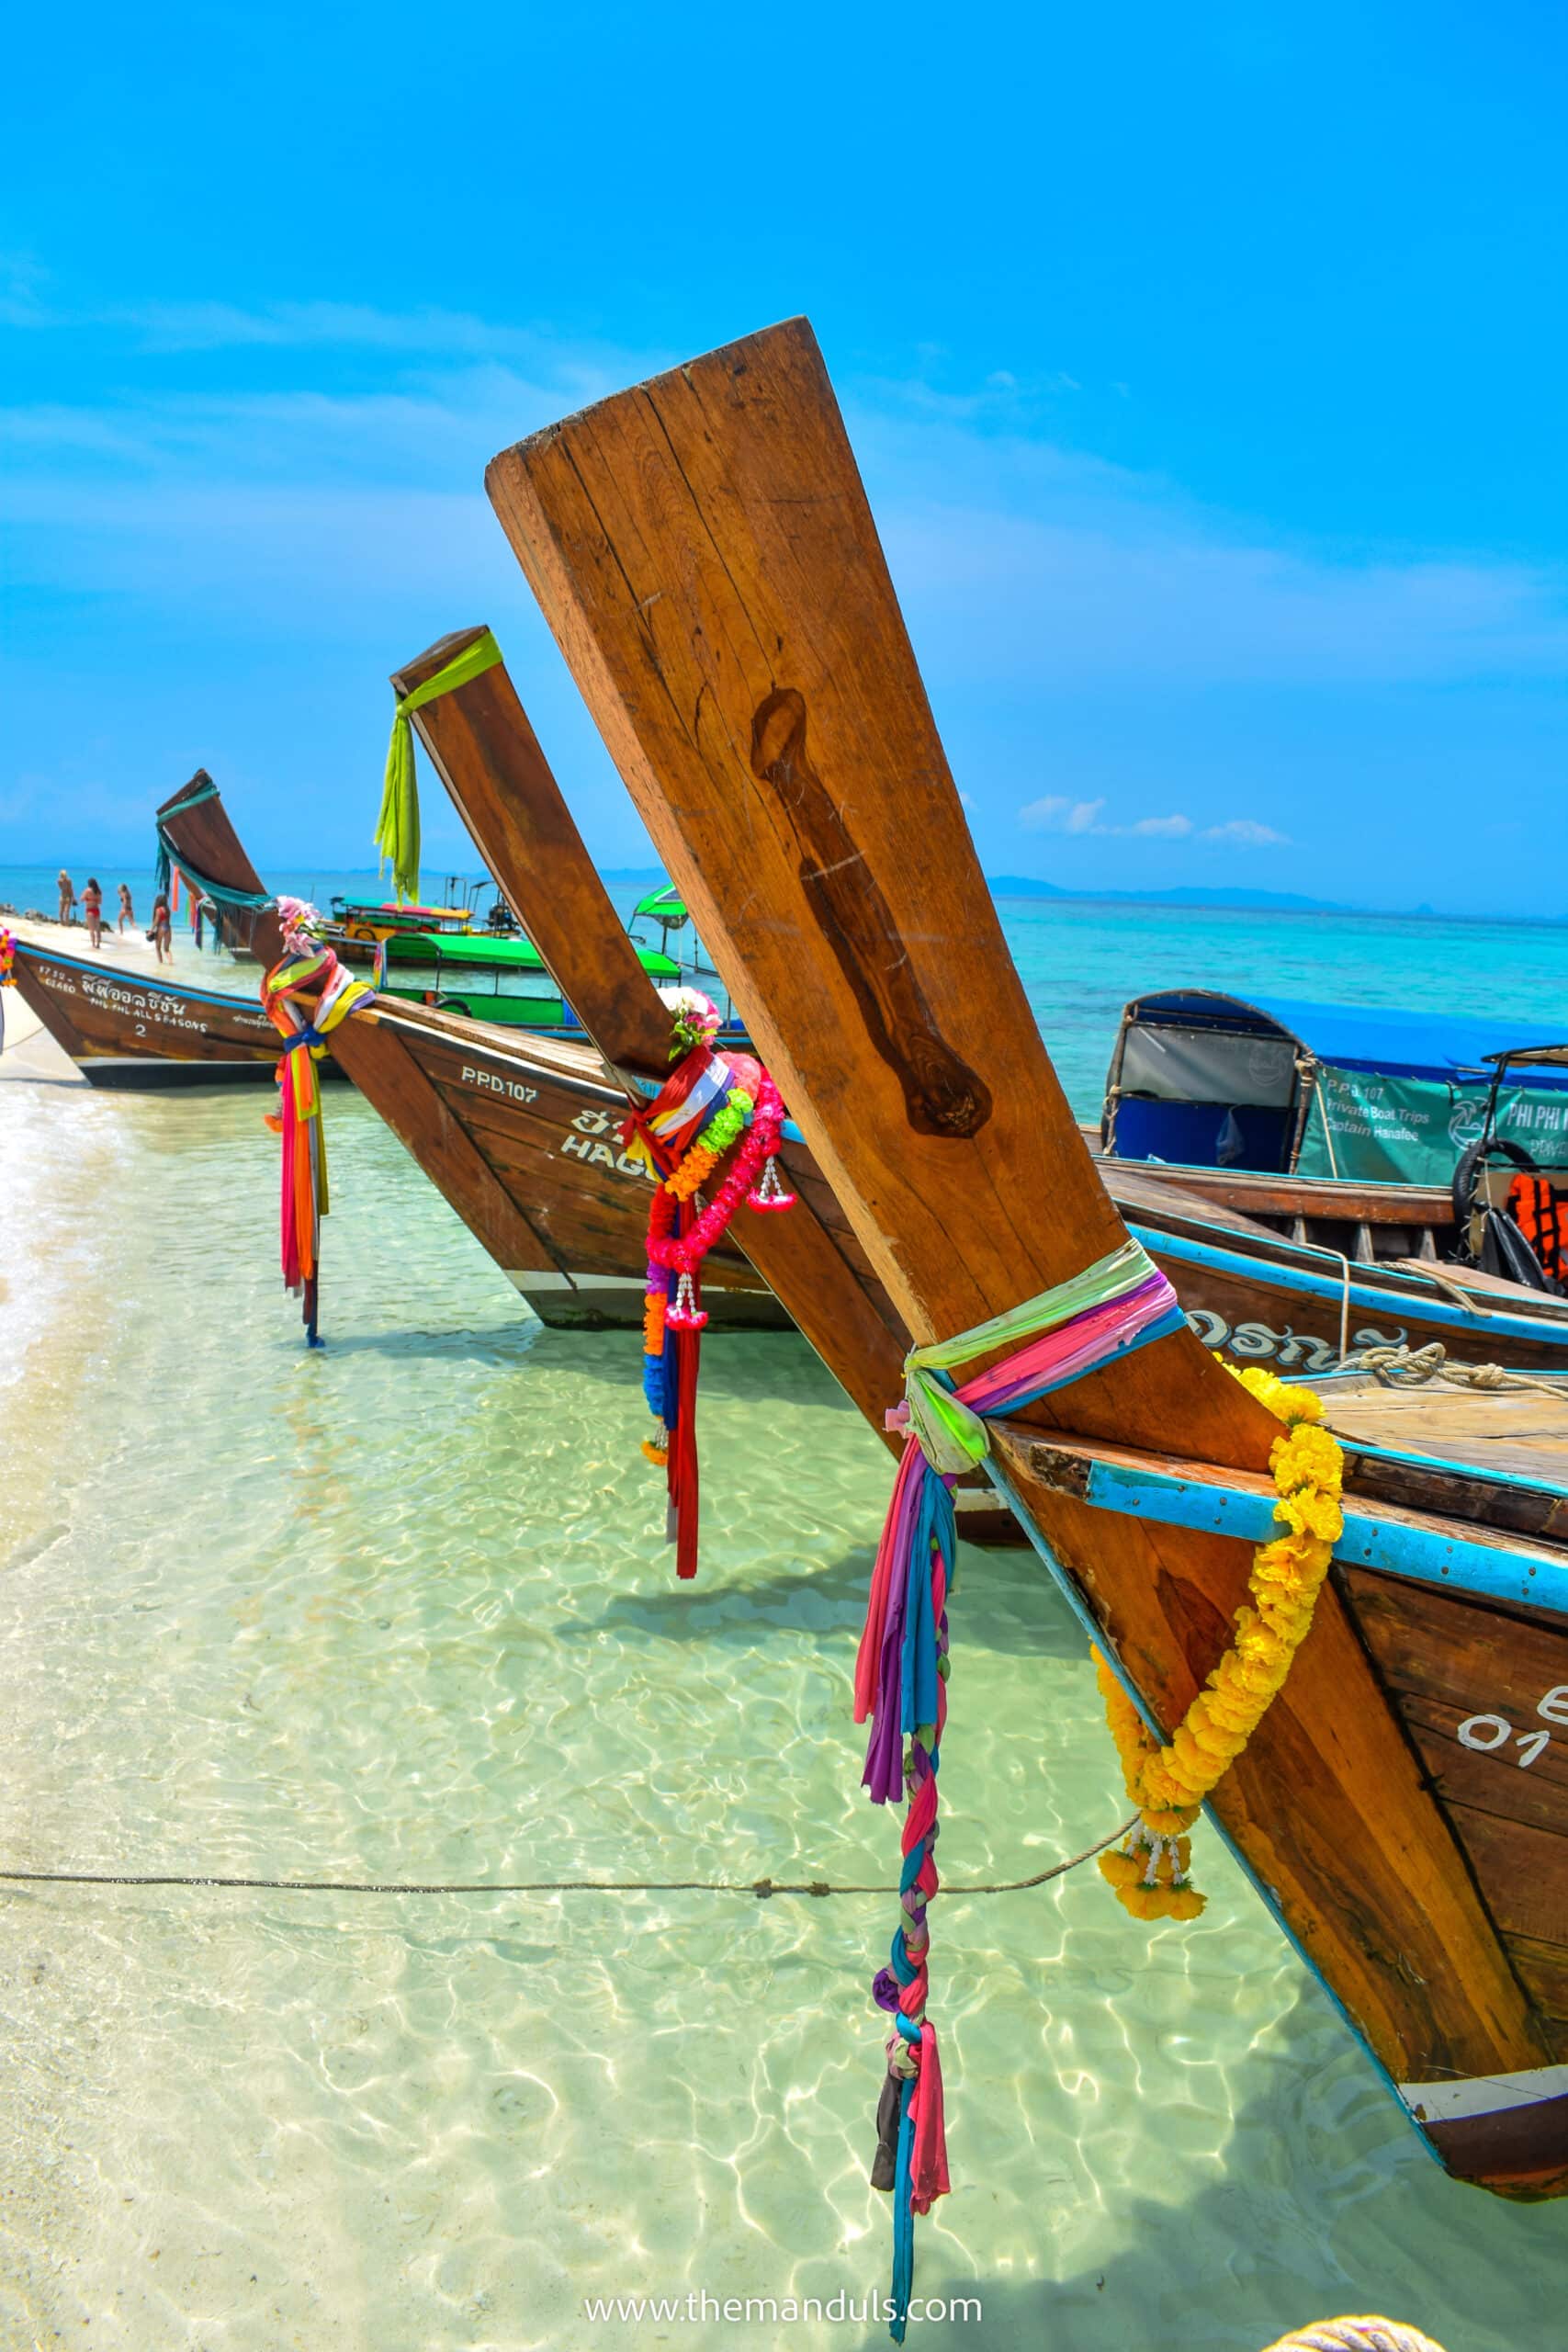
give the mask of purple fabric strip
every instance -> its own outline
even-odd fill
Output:
[[[889,1583],[878,1666],[874,1719],[862,1781],[875,1802],[888,1802],[902,1795],[902,1738],[900,1693],[908,1588],[907,1571],[894,1571]],[[907,1564],[925,1477],[933,1475],[917,1449],[911,1449],[907,1474],[897,1480],[894,1498],[895,1518],[887,1532],[894,1560]]]

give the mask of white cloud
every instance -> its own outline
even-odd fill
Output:
[[[1019,808],[1016,820],[1022,830],[1048,831],[1066,835],[1178,840],[1195,839],[1224,845],[1260,846],[1284,844],[1289,837],[1269,826],[1249,819],[1233,819],[1198,829],[1190,816],[1180,813],[1138,819],[1127,823],[1105,821],[1102,813],[1108,805],[1103,797],[1075,801],[1064,796],[1046,796]]]
[[[1291,837],[1268,825],[1250,819],[1234,819],[1203,829],[1200,838],[1207,841],[1247,846],[1268,846],[1286,844]]]
[[[1099,820],[1100,811],[1106,807],[1103,798],[1076,802],[1060,796],[1047,796],[1026,805],[1018,811],[1018,821],[1024,829],[1079,834],[1108,831]]]

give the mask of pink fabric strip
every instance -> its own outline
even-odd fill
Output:
[[[912,1438],[906,1443],[879,1543],[868,1596],[867,1615],[856,1660],[854,1721],[864,1722],[874,1712],[887,1605],[894,1573],[902,1578],[906,1573],[924,1460],[919,1444]]]
[[[1011,1356],[956,1389],[959,1399],[982,1417],[1046,1381],[1074,1378],[1093,1368],[1168,1311],[1176,1302],[1175,1293],[1163,1274],[1156,1273],[1129,1293],[1088,1310],[1055,1330],[1040,1335]]]
[[[919,2064],[909,2106],[915,2127],[910,2172],[910,2204],[915,2214],[925,2214],[936,2198],[951,2192],[945,2143],[942,2080],[935,2028],[928,2021],[921,2026]]]

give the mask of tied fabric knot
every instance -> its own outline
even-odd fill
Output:
[[[378,874],[389,865],[398,901],[418,898],[421,837],[416,764],[411,719],[412,713],[501,663],[502,656],[493,634],[487,629],[471,644],[408,695],[397,696],[384,777],[383,795],[372,841],[379,853]]]
[[[320,1223],[331,1207],[318,1069],[335,1027],[373,998],[373,990],[341,965],[333,951],[310,935],[316,910],[295,899],[278,901],[284,926],[284,957],[264,976],[260,991],[264,1010],[282,1038],[277,1076],[279,1108],[265,1123],[280,1136],[280,1259],[286,1288],[301,1295],[308,1341],[317,1346]]]
[[[878,2117],[878,2151],[872,2181],[894,2194],[891,2335],[903,2342],[913,2286],[913,2221],[949,2188],[940,2050],[935,2026],[926,2015],[930,1951],[928,1906],[937,1893],[938,1785],[949,1668],[947,1604],[957,1558],[953,1484],[990,1453],[990,1418],[1018,1408],[1185,1326],[1172,1285],[1132,1238],[1077,1277],[953,1339],[915,1348],[905,1361],[905,1400],[886,1415],[886,1428],[907,1435],[874,1567],[855,1672],[855,1721],[872,1721],[862,1782],[875,1804],[908,1798],[901,1838],[900,1914],[888,1964],[873,1980],[873,1999],[895,2017]],[[1012,1352],[960,1385],[953,1376],[966,1364],[1006,1347]]]

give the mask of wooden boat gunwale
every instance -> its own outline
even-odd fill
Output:
[[[1539,1317],[1517,1314],[1499,1306],[1468,1312],[1447,1296],[1413,1301],[1424,1321],[1473,1331],[1495,1343],[1501,1354],[1507,1340],[1538,1341],[1558,1323],[1568,1327],[1568,1302],[1554,1298]],[[1221,1245],[1140,1230],[1134,1211],[1128,1216],[1129,1229],[1147,1246],[1157,1246],[1163,1254],[1187,1263],[1213,1265],[1230,1254]],[[1337,1298],[1348,1288],[1339,1275],[1319,1274],[1282,1262],[1271,1255],[1267,1260],[1274,1282],[1283,1290]],[[1351,1260],[1348,1294],[1351,1308],[1369,1313],[1387,1310],[1390,1294],[1376,1282],[1357,1277],[1356,1261]],[[1568,1372],[1568,1328],[1560,1333],[1564,1346],[1563,1369]],[[1384,1261],[1379,1261],[1377,1272],[1381,1278]]]
[[[1234,1535],[1254,1546],[1278,1533],[1273,1484],[1265,1476],[1187,1464],[1179,1469],[1123,1449],[1085,1440],[1064,1442],[1002,1423],[996,1425],[1007,1443],[1025,1448],[1037,1474],[1074,1481],[1065,1489],[1093,1508]],[[1348,1488],[1342,1506],[1346,1532],[1335,1548],[1335,1561],[1476,1594],[1568,1615],[1568,1554],[1557,1547],[1529,1547],[1515,1537],[1505,1546],[1476,1541],[1462,1523],[1387,1503],[1365,1504]],[[1497,1563],[1521,1561],[1521,1580]],[[1383,1449],[1362,1445],[1359,1452],[1381,1456]]]

